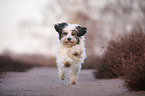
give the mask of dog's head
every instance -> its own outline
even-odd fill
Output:
[[[64,23],[59,23],[54,25],[55,30],[59,33],[59,40],[65,45],[71,47],[75,45],[80,43],[81,36],[84,36],[86,33],[87,28],[85,27],[81,27],[80,25],[76,24],[71,24],[63,22]]]

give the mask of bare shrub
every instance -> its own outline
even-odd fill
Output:
[[[143,47],[145,43],[145,34],[142,32],[134,32],[130,33],[121,37],[121,38],[117,40],[113,40],[109,42],[108,47],[105,53],[99,60],[96,68],[97,72],[98,73],[95,73],[98,77],[100,73],[101,74],[103,79],[103,74],[105,79],[105,77],[110,78],[120,76],[124,75],[124,74],[126,71],[126,66],[128,65],[132,65],[132,62],[130,63],[125,64],[125,62],[129,62],[127,61],[132,57],[130,56],[134,56],[134,61],[137,62],[142,56],[143,58],[144,50],[145,47]]]
[[[125,86],[130,90],[140,90],[138,91],[142,90],[145,91],[145,53],[144,54],[141,58],[141,56],[138,56],[134,55],[134,57],[131,53],[131,58],[127,58],[129,59],[123,63],[128,67],[125,68],[126,70],[124,74]],[[145,52],[145,50],[143,51]],[[145,49],[145,46],[144,47]]]
[[[132,51],[131,53],[130,51],[129,58],[124,59],[123,57],[122,60],[122,67],[121,65],[123,71],[125,83],[125,85],[128,89],[133,90],[145,90],[145,34],[139,33],[141,34],[135,34],[137,38],[133,38],[137,41],[135,41],[135,45],[133,46],[137,46],[133,48],[136,50],[132,50]]]
[[[100,58],[98,60],[98,65],[96,66],[96,70],[95,74],[96,78],[111,78],[116,77],[123,76],[123,77],[125,81],[125,85],[128,89],[133,90],[145,90],[145,33],[142,32],[142,30],[138,30],[123,36],[119,39],[117,40],[113,40],[109,42],[108,49],[107,49],[105,54]]]
[[[97,64],[96,66],[96,70],[95,74],[96,78],[102,78],[100,79],[105,78],[111,78],[118,77],[118,75],[122,75],[122,72],[119,70],[121,70],[119,66],[121,65],[121,62],[120,53],[122,50],[122,49],[119,44],[120,43],[114,40],[113,40],[109,42],[108,47],[105,53],[106,54],[104,54],[100,57],[98,57],[98,60],[96,64]]]

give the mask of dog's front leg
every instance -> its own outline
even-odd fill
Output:
[[[64,55],[60,54],[58,56],[57,54],[57,59],[58,73],[59,76],[63,81],[65,77],[65,74],[66,68],[71,66],[71,64],[72,60],[67,56],[63,54]]]
[[[81,58],[82,54],[83,53],[81,48],[78,46],[76,46],[72,48],[70,52],[71,52],[71,56],[72,55],[74,60],[79,60],[77,59]]]
[[[66,68],[71,66],[72,61],[73,62],[68,56],[64,61],[64,65]]]

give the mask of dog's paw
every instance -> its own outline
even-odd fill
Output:
[[[71,81],[71,85],[76,85],[77,84],[76,81]]]
[[[78,56],[82,54],[82,51],[77,51],[72,53],[74,56]]]
[[[77,57],[81,55],[82,53],[82,51],[80,47],[75,46],[75,48],[74,46],[71,50],[71,54],[74,56],[78,56]]]
[[[71,65],[72,60],[70,59],[66,59],[64,62],[64,66],[66,67],[70,67]]]
[[[70,84],[75,85],[77,84],[76,76],[74,75],[73,75],[70,80]]]

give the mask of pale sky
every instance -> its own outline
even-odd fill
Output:
[[[34,50],[35,49],[30,47],[33,47],[33,44],[30,44],[31,41],[36,41],[36,40],[30,37],[26,40],[20,41],[21,38],[20,37],[18,33],[19,32],[18,27],[18,23],[22,20],[33,20],[39,23],[40,22],[42,21],[42,17],[41,12],[43,6],[45,6],[43,5],[49,1],[50,0],[0,0],[0,52],[1,54],[4,49],[7,49],[11,51],[18,51],[22,52],[24,50],[29,52],[30,51],[34,51]],[[34,46],[36,50],[35,51],[40,50],[39,49],[34,42],[35,45]],[[30,50],[23,48],[28,46],[32,49]],[[41,42],[39,39],[38,42]],[[22,43],[24,44],[21,44]]]
[[[41,5],[42,3],[43,5],[44,1],[46,2],[47,0],[0,0],[0,22],[1,20],[0,25],[0,29],[4,28],[8,25],[13,27],[19,20],[26,19],[30,18],[33,19],[40,21],[41,20],[41,16],[39,10],[40,12],[39,8]]]

